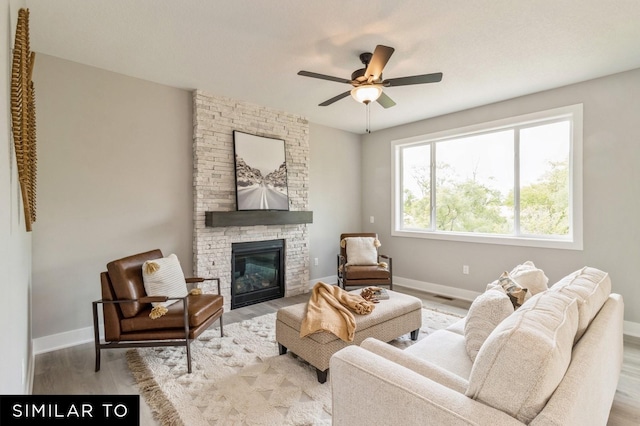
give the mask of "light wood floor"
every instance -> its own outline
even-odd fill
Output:
[[[138,390],[126,363],[125,350],[102,350],[102,363],[100,372],[94,373],[94,355],[93,342],[35,356],[33,394],[137,394]],[[623,367],[608,425],[613,426],[640,426],[640,339],[632,338],[625,338]],[[224,323],[228,324],[275,312],[281,307],[308,301],[309,294],[271,301],[234,310],[224,314]],[[466,315],[470,302],[446,298],[398,287],[393,289],[421,298],[426,306],[437,308],[450,312]],[[157,424],[153,417],[150,409],[142,397],[140,403],[140,424],[144,426]]]

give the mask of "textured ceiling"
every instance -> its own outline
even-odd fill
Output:
[[[346,78],[362,65],[357,56],[381,43],[397,49],[383,72],[385,79],[434,72],[444,72],[442,83],[388,88],[384,90],[398,105],[386,110],[374,103],[371,108],[372,131],[640,67],[640,0],[540,0],[530,1],[498,0],[347,0],[54,0],[11,0],[12,14],[22,5],[30,9],[31,50],[182,89],[197,89],[306,116],[310,121],[358,133],[365,131],[365,107],[348,97],[324,108],[317,104],[349,89],[349,85],[297,76],[297,71],[304,70]]]

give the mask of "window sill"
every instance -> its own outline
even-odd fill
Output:
[[[441,240],[462,242],[488,244],[529,247],[571,250],[583,250],[583,245],[582,241],[567,239],[545,239],[530,237],[521,237],[501,235],[497,236],[485,234],[481,235],[472,235],[459,233],[430,231],[393,230],[390,235],[400,237],[419,238]]]

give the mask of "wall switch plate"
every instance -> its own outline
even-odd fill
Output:
[[[318,266],[319,265],[319,261],[318,258],[314,258],[314,266]]]
[[[374,216],[370,216],[370,223],[371,223],[373,224],[375,220]]]
[[[468,275],[469,273],[469,266],[467,265],[463,265],[463,271],[462,269],[463,274]]]

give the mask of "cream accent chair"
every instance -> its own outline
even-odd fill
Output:
[[[475,361],[471,361],[465,347],[464,319],[446,329],[435,332],[403,351],[373,339],[367,339],[359,346],[350,346],[335,353],[330,362],[334,425],[369,425],[373,424],[434,425],[605,425],[607,421],[621,370],[623,351],[623,298],[618,294],[610,293],[611,283],[607,274],[592,268],[585,268],[570,275],[546,291],[533,297],[496,327],[481,347]]]

